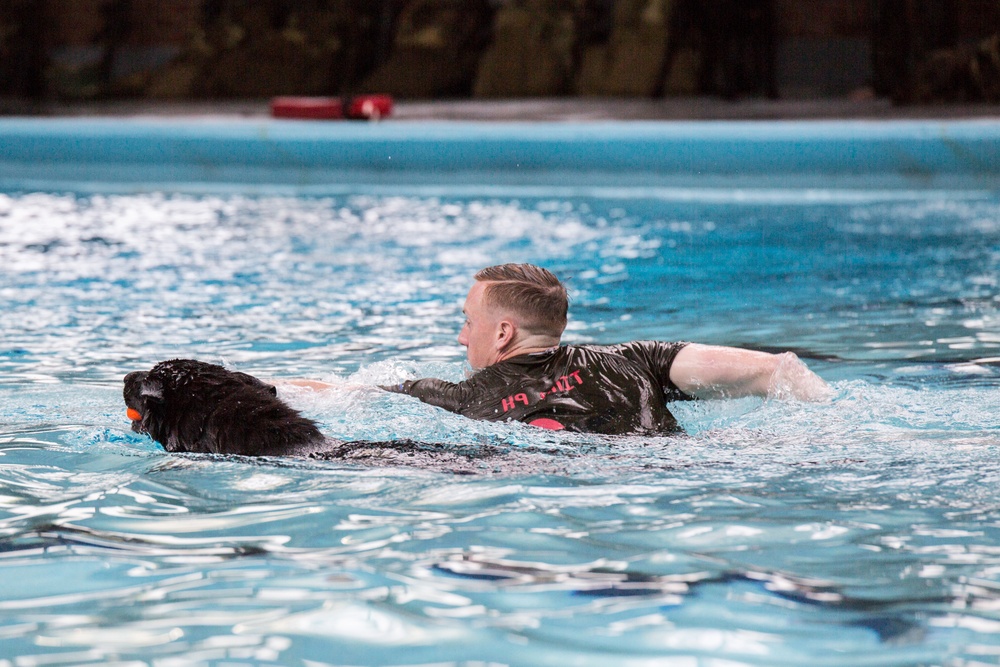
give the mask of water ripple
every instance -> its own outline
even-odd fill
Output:
[[[402,196],[372,192],[313,197],[153,194],[0,194],[0,635],[3,666],[105,664],[608,665],[983,665],[996,658],[1000,580],[1000,432],[995,424],[1000,203],[984,193],[967,199],[871,192],[845,196],[781,193],[619,193],[609,200],[523,192],[476,200],[447,193]],[[469,276],[484,264],[507,260],[541,262],[567,277],[573,300],[569,339],[602,342],[641,337],[794,348],[835,385],[832,403],[804,405],[751,399],[674,405],[686,436],[614,439],[544,432],[523,425],[473,422],[372,387],[424,375],[460,379],[466,371],[455,338]],[[331,392],[285,391],[281,395],[333,437],[351,440],[414,439],[429,444],[419,457],[382,455],[335,461],[173,455],[129,429],[120,394],[123,374],[172,356],[199,357],[267,377],[310,376],[341,384]]]

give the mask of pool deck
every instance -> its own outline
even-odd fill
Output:
[[[465,121],[570,121],[644,120],[649,121],[858,119],[877,120],[989,118],[1000,119],[1000,105],[968,104],[896,106],[886,99],[856,99],[846,98],[771,100],[757,99],[730,101],[707,97],[675,97],[659,100],[643,99],[559,98],[496,100],[397,101],[391,119],[400,121],[458,120]],[[34,104],[0,98],[0,116],[47,116],[231,117],[268,117],[269,109],[268,100],[184,102],[140,100]]]

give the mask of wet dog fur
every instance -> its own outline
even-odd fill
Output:
[[[126,406],[138,412],[141,418],[132,422],[132,431],[147,434],[170,452],[183,452],[249,456],[287,456],[327,460],[342,460],[363,465],[382,466],[405,465],[468,474],[482,472],[483,459],[493,459],[502,453],[488,444],[460,449],[402,439],[389,442],[349,442],[326,437],[320,432],[315,422],[303,416],[278,398],[276,388],[250,375],[205,362],[187,359],[175,359],[158,363],[148,371],[134,371],[125,376],[123,394]]]
[[[244,373],[232,371],[220,366],[190,359],[176,359],[156,364],[150,371],[135,371],[125,376],[123,395],[126,405],[139,413],[141,419],[132,421],[132,431],[147,434],[170,452],[193,452],[258,456],[273,456],[305,454],[325,447],[326,440],[313,421],[303,416],[278,398],[276,388]]]

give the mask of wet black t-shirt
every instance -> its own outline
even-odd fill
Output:
[[[663,434],[679,431],[677,422],[666,406],[667,402],[692,399],[670,381],[670,369],[675,357],[685,344],[653,341],[638,341],[613,346],[567,345],[540,352],[513,357],[483,369],[466,381],[453,383],[437,379],[420,379],[385,389],[411,395],[422,401],[471,418],[492,421],[515,420],[546,428],[605,434]]]

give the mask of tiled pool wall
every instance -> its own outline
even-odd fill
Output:
[[[65,183],[91,182],[141,187],[192,184],[276,185],[325,188],[377,184],[492,184],[561,185],[837,187],[934,187],[1000,190],[1000,118],[964,120],[849,121],[545,122],[326,122],[214,117],[179,119],[102,117],[89,119],[45,118],[11,118],[0,120],[0,189],[54,189]]]

